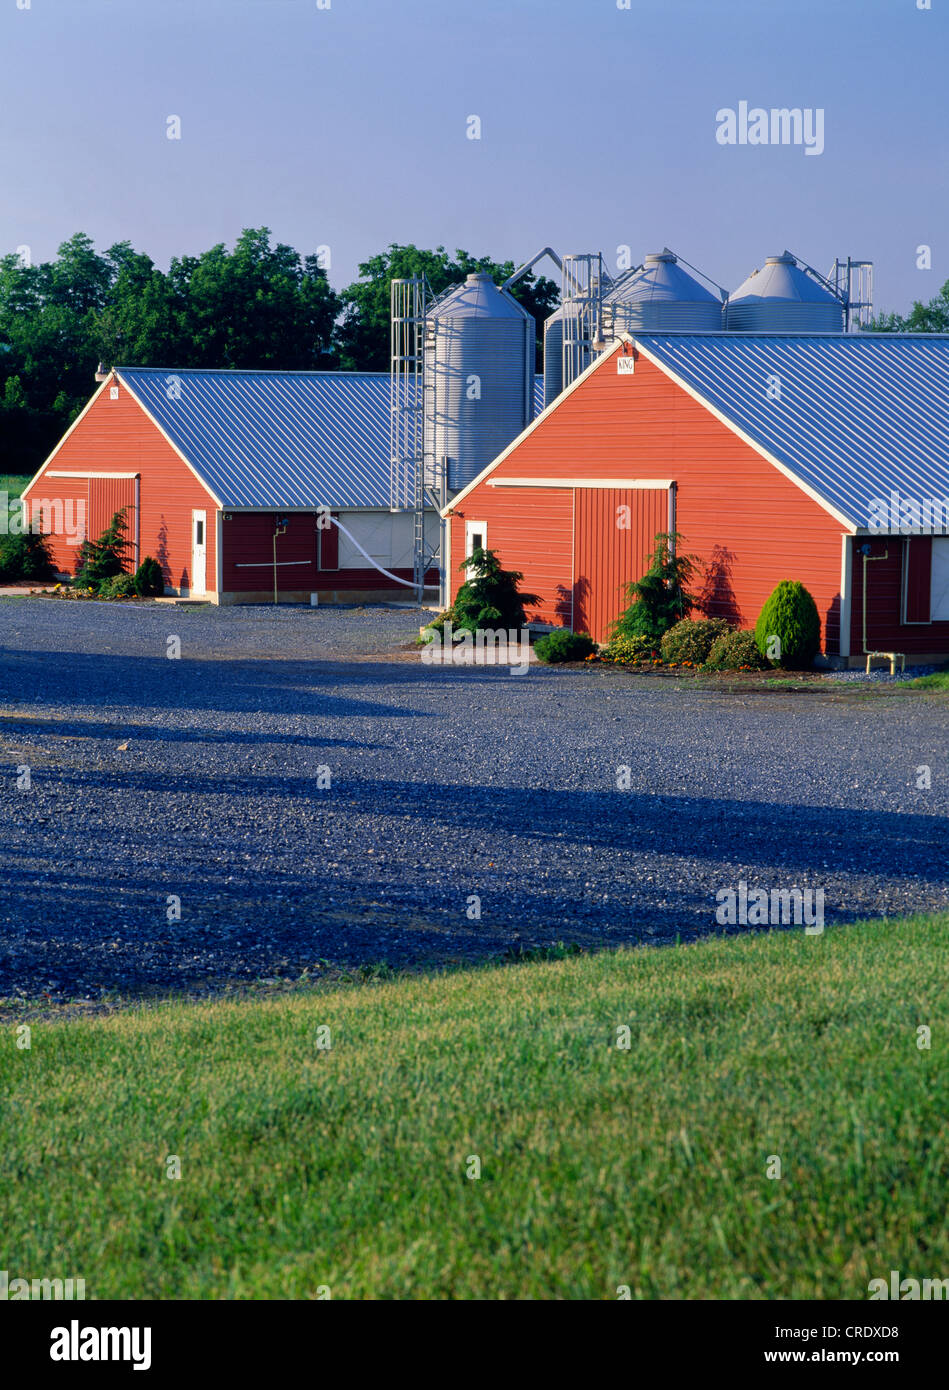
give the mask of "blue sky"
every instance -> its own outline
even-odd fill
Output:
[[[264,225],[302,252],[330,246],[332,282],[339,287],[355,277],[357,263],[394,240],[524,260],[545,244],[562,251],[600,250],[615,264],[617,246],[629,245],[634,259],[667,244],[730,289],[770,254],[788,248],[826,271],[836,254],[874,260],[877,308],[906,310],[913,299],[930,299],[949,277],[949,99],[946,94],[949,0],[920,11],[916,0],[631,0],[627,11],[614,0],[333,0],[322,10],[315,0],[28,0],[0,0],[0,252],[28,245],[34,261],[48,258],[69,234],[85,230],[101,248],[125,238],[159,262],[233,240],[243,226]],[[824,109],[825,150],[815,158],[798,145],[722,146],[716,142],[716,112],[745,100],[752,106]],[[917,246],[932,247],[932,270],[917,270]],[[167,139],[168,117],[181,117],[181,140]],[[471,114],[481,120],[481,140],[466,138]]]

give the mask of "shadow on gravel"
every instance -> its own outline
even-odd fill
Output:
[[[501,680],[510,685],[513,694],[539,677],[536,668],[513,678],[506,667],[441,669],[397,661],[255,660],[175,659],[125,654],[27,653],[0,648],[0,670],[3,674],[0,698],[30,703],[40,698],[47,707],[73,704],[120,706],[128,702],[146,709],[188,709],[212,712],[260,712],[262,701],[278,692],[287,698],[273,714],[301,713],[315,717],[365,717],[430,718],[429,712],[334,694],[334,687],[452,686],[464,683],[464,688]],[[545,667],[541,679],[552,675]]]
[[[861,873],[904,880],[922,874],[930,880],[949,883],[949,822],[944,817],[901,812],[679,796],[654,796],[642,791],[590,791],[433,783],[341,776],[328,791],[316,777],[296,776],[276,768],[255,776],[216,774],[212,768],[203,768],[200,779],[168,769],[141,772],[127,761],[118,769],[51,769],[52,783],[96,795],[158,794],[172,820],[176,795],[189,801],[225,794],[238,797],[229,820],[242,828],[232,839],[223,825],[214,843],[221,856],[245,851],[254,840],[255,821],[242,824],[240,796],[274,798],[282,804],[281,818],[293,817],[295,805],[310,827],[315,809],[332,816],[397,817],[401,843],[411,844],[412,834],[406,823],[417,822],[429,837],[440,830],[515,835],[555,855],[566,845],[585,845],[615,853],[652,854],[683,859],[736,860],[815,874],[826,872]],[[554,857],[547,866],[555,880],[557,867]],[[306,843],[301,841],[300,858],[307,858]],[[285,832],[293,821],[282,819]]]
[[[255,821],[261,778],[209,777],[198,791],[194,779],[126,770],[120,772],[56,773],[55,781],[93,796],[110,821],[97,841],[73,844],[74,866],[64,870],[69,819],[35,827],[27,844],[6,854],[0,949],[0,993],[57,979],[82,990],[180,987],[299,971],[320,957],[350,964],[384,959],[392,964],[482,958],[512,946],[574,941],[590,947],[715,933],[715,892],[735,884],[722,866],[739,862],[751,887],[827,886],[827,924],[872,915],[882,887],[925,879],[932,907],[933,885],[949,883],[949,834],[942,817],[612,792],[569,792],[343,779],[328,793],[309,777],[281,777],[262,788],[280,803],[280,844],[274,846],[271,824]],[[124,832],[121,812],[145,791],[162,794],[163,823]],[[190,833],[175,799],[191,814],[221,792],[230,794],[225,820],[203,817],[214,832]],[[469,893],[481,896],[482,921],[471,923],[464,910]],[[182,895],[183,921],[166,922],[169,894]],[[338,838],[327,852],[320,839],[334,822]],[[490,831],[493,866],[486,868],[483,846]],[[366,842],[375,844],[377,858],[366,858]]]
[[[368,750],[383,746],[362,740],[295,734],[273,729],[250,732],[202,727],[176,728],[163,725],[141,724],[123,720],[107,723],[85,720],[66,720],[15,714],[0,716],[0,735],[17,733],[22,736],[48,735],[52,737],[114,740],[118,736],[127,736],[136,743],[170,744],[181,743],[215,743],[223,746],[270,745],[305,748],[346,748]],[[352,716],[352,710],[344,710],[342,714]],[[57,782],[61,778],[57,768]]]
[[[573,940],[590,947],[715,933],[715,892],[741,874],[754,887],[825,886],[827,923],[872,915],[894,899],[909,910],[938,907],[949,879],[949,825],[944,817],[872,808],[773,803],[754,799],[653,795],[646,784],[627,791],[493,785],[479,760],[440,764],[437,739],[470,711],[485,708],[488,743],[505,710],[529,720],[531,694],[584,676],[541,669],[513,678],[505,668],[440,669],[405,662],[226,660],[14,651],[0,665],[4,700],[22,703],[0,722],[0,732],[50,739],[53,765],[37,764],[33,779],[46,797],[20,801],[11,777],[0,788],[0,804],[11,820],[0,907],[0,991],[45,988],[55,979],[68,989],[127,991],[194,987],[304,969],[320,957],[348,963],[387,960],[393,964],[481,958],[512,947]],[[308,749],[393,747],[392,721],[428,721],[400,729],[390,778],[334,769],[332,789],[307,773]],[[118,733],[132,741],[129,752],[103,750],[81,767],[56,764],[54,736],[112,741]],[[247,773],[248,748],[286,745],[295,772],[268,765]],[[363,733],[379,742],[323,736],[320,720],[379,719]],[[611,694],[626,698],[624,732],[643,693],[655,699],[655,684],[611,682]],[[509,777],[544,779],[543,753],[528,742],[524,774],[511,762]],[[482,899],[482,921],[468,921],[464,905],[472,892]],[[92,719],[48,717],[47,706],[91,713]],[[167,922],[168,896],[182,897],[182,921]],[[181,745],[212,743],[209,757],[187,757]],[[280,732],[279,721],[298,717],[305,733]],[[684,698],[669,687],[668,719]],[[482,698],[500,680],[506,701]],[[581,687],[581,700],[602,687],[595,678]]]

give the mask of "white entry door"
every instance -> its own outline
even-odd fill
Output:
[[[207,518],[206,511],[192,510],[192,556],[190,593],[195,594],[202,594],[206,592],[207,565],[207,545],[206,540]]]

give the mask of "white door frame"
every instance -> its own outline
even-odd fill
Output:
[[[207,510],[193,509],[191,515],[191,553],[190,594],[203,594],[207,592]],[[202,540],[199,546],[196,538],[197,528],[200,523]]]

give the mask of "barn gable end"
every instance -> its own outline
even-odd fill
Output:
[[[697,556],[708,610],[750,627],[774,586],[783,578],[800,578],[812,592],[821,615],[826,650],[838,649],[843,524],[642,352],[635,350],[633,369],[616,361],[630,352],[619,345],[607,354],[450,507],[451,596],[462,582],[456,567],[466,552],[466,522],[485,524],[489,548],[498,552],[504,566],[525,572],[524,589],[540,594],[544,601],[530,616],[565,627],[580,610],[596,640],[605,640],[610,620],[625,606],[622,584],[641,575],[656,532],[673,526],[682,535],[682,549]]]
[[[74,573],[79,548],[64,522],[78,514],[85,517],[85,533],[95,539],[120,506],[128,506],[129,539],[136,541],[139,559],[151,554],[161,564],[169,592],[186,594],[192,589],[191,512],[206,512],[206,589],[212,595],[216,588],[216,500],[152,421],[127,386],[113,375],[108,379],[23,493],[33,511],[43,499],[54,505],[41,511],[54,562],[61,573]]]

